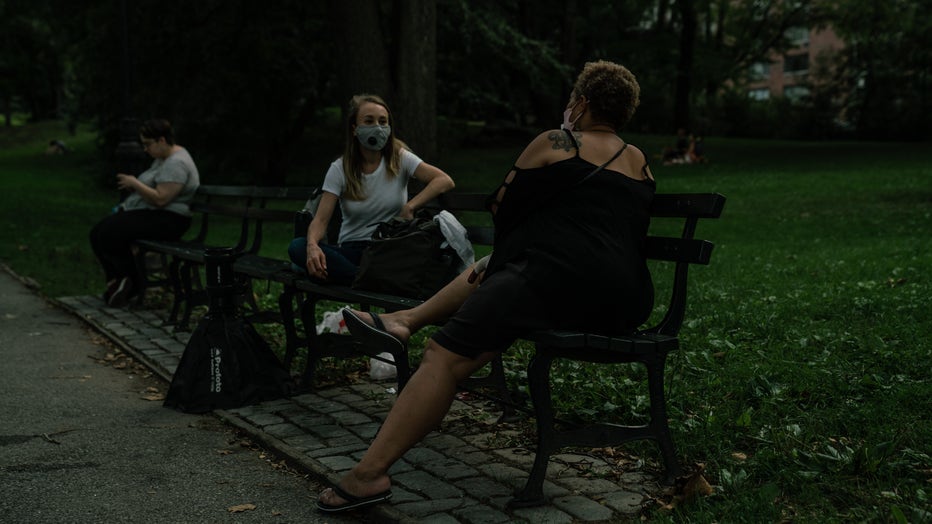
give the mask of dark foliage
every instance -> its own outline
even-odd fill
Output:
[[[102,153],[112,161],[122,118],[165,117],[174,122],[180,142],[193,152],[207,183],[314,184],[341,150],[340,111],[351,91],[380,90],[397,110],[400,135],[429,156],[439,148],[457,147],[465,140],[482,143],[523,142],[542,128],[556,126],[575,74],[586,61],[609,58],[634,70],[642,87],[642,103],[628,130],[666,134],[683,125],[702,134],[816,139],[848,136],[885,139],[921,139],[932,134],[928,118],[932,63],[929,2],[902,0],[880,4],[866,0],[735,2],[728,0],[567,1],[557,4],[515,0],[500,3],[452,0],[396,2],[282,0],[266,6],[240,0],[183,2],[172,0],[0,0],[0,107],[9,121],[14,112],[35,119],[91,120],[98,126]],[[788,48],[787,28],[832,26],[847,44],[843,51],[808,71],[814,86],[808,98],[752,102],[742,93],[750,66]],[[416,35],[435,25],[437,35]]]

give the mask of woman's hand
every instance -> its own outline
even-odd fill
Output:
[[[307,260],[306,264],[309,274],[321,279],[327,279],[328,276],[326,264],[326,256],[317,244],[313,242],[308,242],[307,247]]]
[[[122,173],[116,174],[118,189],[125,189],[135,191],[137,186],[140,183],[136,177]]]
[[[118,187],[124,189],[136,192],[143,200],[155,207],[161,208],[171,203],[183,190],[185,184],[173,182],[159,182],[155,187],[151,187],[138,180],[139,179],[134,176],[121,173],[116,175]]]
[[[491,255],[491,254],[485,256],[475,263],[470,274],[468,275],[467,280],[470,284],[474,283],[485,271],[488,265]]]
[[[410,219],[414,218],[414,213],[415,209],[410,203],[406,203],[402,208],[399,213],[399,217],[406,219]]]

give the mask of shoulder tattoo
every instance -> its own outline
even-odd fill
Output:
[[[568,152],[573,150],[575,146],[571,140],[569,139],[564,131],[558,131],[554,130],[548,135],[548,139],[552,142],[552,149],[557,150],[562,149]],[[577,134],[573,133],[576,139],[578,144],[581,137]]]

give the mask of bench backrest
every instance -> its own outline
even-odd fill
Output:
[[[259,253],[263,239],[264,225],[270,223],[285,227],[293,227],[296,213],[302,209],[317,188],[311,187],[255,187],[253,194],[253,202],[247,213],[247,217],[254,225],[251,244],[247,251],[251,253]],[[287,246],[281,246],[283,254]]]
[[[246,211],[250,204],[251,188],[240,186],[202,185],[198,187],[189,208],[197,221],[199,216],[199,226],[197,232],[192,240],[199,243],[206,243],[211,217],[225,217],[230,218],[237,222],[240,230],[236,248],[241,249],[246,245],[248,234],[248,221],[246,217]]]
[[[699,219],[714,219],[721,215],[725,202],[725,196],[715,193],[706,194],[656,194],[651,209],[651,218],[664,218],[681,219],[684,225],[679,237],[671,237],[648,235],[646,247],[646,257],[651,260],[675,262],[672,288],[667,310],[662,321],[644,331],[673,336],[678,334],[685,316],[688,272],[690,264],[706,265],[710,261],[713,243],[709,241],[695,238],[696,229]]]
[[[202,185],[198,189],[190,206],[192,213],[200,218],[199,228],[193,240],[203,243],[207,241],[208,228],[211,217],[225,217],[235,219],[239,228],[239,236],[234,247],[237,251],[258,249],[262,241],[263,221],[272,220],[293,223],[294,213],[302,207],[313,190],[307,187],[275,187]],[[287,201],[291,203],[290,209],[276,209],[268,208],[269,204],[276,201]]]

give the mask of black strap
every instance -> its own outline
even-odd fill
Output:
[[[579,155],[579,149],[580,151],[579,145],[575,137],[571,131],[567,129],[563,129],[563,130],[568,136],[572,142],[576,150],[576,157],[580,156]]]
[[[596,168],[573,186],[572,187],[574,188],[582,184],[598,173],[606,167],[610,163],[620,156],[623,152],[628,146],[628,144],[624,143],[623,147],[618,151],[608,160],[604,163]]]
[[[609,164],[621,155],[628,146],[627,142],[609,159],[604,163],[596,168],[576,183],[569,188],[570,190],[580,186],[605,168]],[[503,186],[507,188],[510,183],[504,182],[490,195],[485,206],[489,207],[492,205],[501,205],[500,201],[494,200],[494,197]],[[575,139],[570,131],[564,130],[571,138],[576,145]],[[553,195],[545,201],[548,202],[557,195]],[[579,153],[578,144],[577,146],[577,158]],[[514,171],[518,169],[517,166],[513,166]],[[538,208],[543,207],[544,203],[541,203]],[[525,217],[520,221],[523,221]]]

